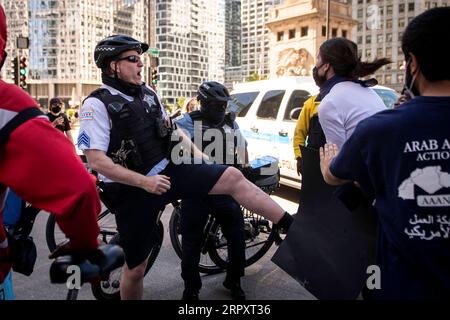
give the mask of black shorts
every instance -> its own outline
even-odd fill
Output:
[[[173,201],[181,199],[200,198],[204,198],[210,191],[228,167],[224,165],[209,165],[205,164],[197,165],[185,165],[187,164],[175,165],[171,163],[159,174],[165,175],[170,177],[171,189],[163,195],[157,195],[149,193],[140,188],[124,185],[120,185],[120,194],[118,197],[117,205],[115,209],[116,221],[120,237],[121,244],[124,250],[127,266],[131,269],[137,266],[146,260],[154,244],[159,240],[156,227],[159,212],[164,209],[165,205]]]

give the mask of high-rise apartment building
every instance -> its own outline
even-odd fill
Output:
[[[225,65],[225,0],[206,1],[206,8],[203,21],[204,23],[203,30],[205,30],[207,34],[208,52],[208,80],[214,80],[223,83],[225,79],[225,75],[224,71]]]
[[[403,65],[404,57],[401,47],[401,43],[402,35],[408,23],[416,16],[428,9],[438,6],[450,6],[450,0],[437,0],[433,1],[419,0],[352,0],[352,14],[354,19],[358,20],[358,24],[353,28],[353,40],[358,44],[359,52],[363,60],[372,60],[376,58],[386,57],[392,60],[393,63],[385,66],[375,73],[379,83],[400,91],[403,87],[404,69]]]
[[[233,67],[241,65],[241,0],[226,0],[225,9],[225,65],[228,66],[233,66]]]
[[[13,71],[10,63],[11,59],[21,54],[27,52],[16,50],[16,44],[15,39],[20,36],[25,37],[29,37],[28,22],[28,0],[20,0],[14,1],[0,0],[0,4],[4,7],[7,20],[8,36],[6,47],[6,49],[8,56],[2,69],[0,75],[3,80],[11,82],[13,81]]]
[[[238,82],[242,80],[241,63],[241,0],[226,0],[225,7],[225,85],[231,90],[233,82]]]
[[[147,1],[139,0],[62,0],[58,1],[38,0],[19,1],[15,0],[2,0],[3,4],[7,13],[9,32],[9,38],[7,50],[10,57],[20,54],[16,48],[14,39],[18,36],[28,36],[30,45],[29,49],[22,52],[28,55],[29,74],[28,90],[33,98],[45,106],[49,98],[59,96],[72,104],[77,104],[101,83],[100,71],[95,65],[93,58],[94,49],[98,41],[105,37],[114,33],[125,33],[147,42],[148,32],[147,25],[145,20],[146,14]],[[5,79],[11,79],[9,72],[5,72]]]
[[[73,104],[79,104],[83,98],[101,83],[100,72],[93,60],[94,48],[98,41],[111,34],[125,34],[148,43],[159,50],[158,82],[157,87],[160,94],[169,103],[175,103],[179,97],[188,97],[195,96],[198,85],[205,80],[224,81],[225,48],[225,0],[64,0],[0,0],[6,9],[9,30],[8,53],[10,58],[24,52],[29,58],[28,92],[41,104],[46,105],[49,98],[59,96]],[[15,39],[19,36],[30,37],[30,48],[19,53],[15,45]],[[150,55],[144,54],[144,80],[149,83]],[[3,78],[12,81],[11,71],[8,62],[2,73]]]
[[[194,97],[201,82],[208,80],[224,81],[224,50],[225,40],[224,1],[190,0],[156,0],[156,46],[159,50],[159,70],[160,80],[158,84],[159,93],[168,103],[175,104],[179,97]]]
[[[147,26],[148,20],[147,18],[148,14],[148,3],[153,1],[131,0],[114,0],[113,20],[114,34],[125,34],[137,39],[148,42],[148,30]]]
[[[269,18],[269,9],[275,5],[280,4],[281,0],[241,0],[241,13],[242,35],[242,76],[246,78],[255,73],[262,77],[265,77],[269,75],[269,31],[265,24]]]

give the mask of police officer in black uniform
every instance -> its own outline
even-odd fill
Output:
[[[287,230],[292,222],[291,216],[265,194],[246,179],[237,169],[222,165],[192,164],[182,164],[176,165],[169,159],[172,128],[156,93],[142,82],[141,73],[143,66],[140,55],[148,49],[148,45],[125,35],[114,35],[101,40],[95,48],[94,57],[96,64],[102,71],[102,86],[93,92],[84,102],[80,112],[80,130],[78,140],[78,148],[84,151],[90,167],[99,173],[99,178],[106,182],[117,224],[126,261],[122,274],[120,286],[122,299],[141,299],[143,292],[143,280],[148,256],[157,239],[156,224],[159,212],[167,204],[175,200],[187,198],[203,198],[209,194],[215,195],[222,194],[229,195],[251,211],[259,212],[268,219],[274,221],[280,229]],[[189,147],[201,154],[181,131],[176,132]]]
[[[245,240],[243,215],[239,204],[231,196],[218,195],[209,196],[203,200],[187,199],[182,201],[181,210],[182,256],[182,277],[185,283],[185,289],[183,295],[183,300],[197,300],[199,291],[202,285],[198,269],[202,244],[202,231],[210,213],[214,215],[218,221],[227,240],[229,261],[226,278],[223,285],[229,289],[234,300],[245,300],[245,294],[241,287],[240,278],[244,275],[245,267]],[[227,89],[221,84],[213,81],[203,83],[199,88],[197,100],[200,101],[200,110],[184,114],[182,118],[175,121],[178,127],[184,129],[194,140],[195,130],[201,128],[201,136],[204,137],[208,130],[214,129],[220,132],[221,142],[218,146],[222,145],[221,154],[216,154],[215,147],[211,149],[210,159],[214,159],[216,163],[232,165],[244,164],[246,152],[245,139],[240,133],[239,128],[231,113],[226,113],[227,102],[231,99]],[[205,154],[207,148],[218,141],[202,139],[200,147]]]

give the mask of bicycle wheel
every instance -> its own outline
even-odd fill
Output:
[[[272,223],[261,216],[254,213],[242,207],[242,211],[244,216],[244,224],[246,245],[245,252],[246,257],[245,266],[248,267],[263,257],[274,243],[277,231],[272,228]],[[227,268],[228,262],[228,248],[227,241],[223,233],[219,224],[216,221],[211,228],[211,233],[213,236],[213,244],[209,248],[209,254],[213,262],[223,269]]]
[[[176,253],[181,260],[182,257],[182,248],[181,244],[182,238],[180,227],[180,211],[179,207],[174,207],[170,220],[169,225],[169,229],[170,239],[173,247]],[[223,268],[219,267],[209,256],[208,252],[202,252],[205,250],[202,250],[200,258],[199,267],[199,272],[207,274],[215,274],[223,272]]]
[[[92,293],[97,300],[120,300],[120,283],[122,271],[122,267],[119,267],[111,272],[107,280],[102,281],[97,284],[92,284],[91,289]],[[164,229],[163,224],[159,220],[157,229],[158,235],[158,241],[152,248],[148,258],[145,272],[145,276],[149,271],[153,265],[160,251],[162,244],[164,233]],[[112,244],[116,244],[120,245],[120,235],[116,234],[109,243]]]
[[[117,234],[117,229],[114,215],[102,204],[102,211],[99,215],[97,219],[100,229],[100,240],[104,243],[109,243],[113,236]],[[61,243],[67,239],[56,223],[56,218],[54,214],[50,214],[46,224],[46,238],[47,246],[50,252],[54,251],[57,245]]]

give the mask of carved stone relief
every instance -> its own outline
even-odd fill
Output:
[[[279,53],[276,71],[277,76],[311,76],[311,70],[314,64],[314,60],[312,56],[306,49],[303,48],[299,49],[290,48],[283,50]]]

